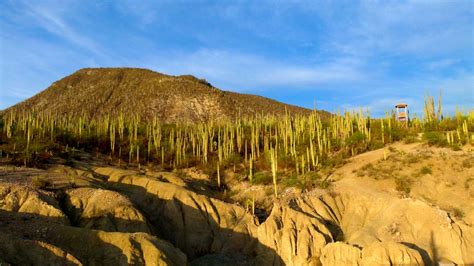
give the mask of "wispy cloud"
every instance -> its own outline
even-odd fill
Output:
[[[51,0],[45,1],[19,1],[16,7],[18,13],[20,14],[17,19],[22,23],[32,25],[39,27],[55,36],[59,42],[63,41],[72,45],[72,49],[76,50],[83,49],[92,56],[96,57],[97,59],[111,61],[111,55],[104,47],[106,47],[95,36],[80,30],[82,23],[86,23],[83,11],[90,7],[82,2],[73,0],[69,1],[66,6],[64,2]],[[114,54],[118,62],[122,56]]]
[[[328,23],[335,22],[334,28],[342,31],[333,31],[330,36],[330,43],[342,52],[362,56],[397,56],[406,54],[412,56],[423,57],[449,53],[455,51],[471,49],[474,41],[472,38],[474,18],[474,9],[471,1],[441,2],[433,3],[428,1],[390,2],[362,1],[350,22],[343,21],[341,25],[331,17],[326,17]],[[341,26],[346,27],[341,30]]]
[[[459,59],[450,58],[446,58],[446,59],[437,60],[430,62],[427,64],[427,68],[430,70],[438,70],[446,68],[452,66],[460,61]]]
[[[472,107],[474,90],[473,47],[474,7],[472,1],[383,1],[340,2],[336,1],[302,1],[216,2],[212,3],[183,1],[98,1],[88,2],[72,0],[66,1],[45,0],[41,1],[0,1],[0,54],[0,83],[2,96],[0,108],[8,106],[45,88],[55,80],[83,67],[112,66],[143,67],[174,75],[191,74],[207,79],[214,85],[223,89],[260,94],[311,108],[315,97],[324,109],[335,110],[342,106],[349,108],[368,105],[373,114],[382,114],[397,101],[407,100],[414,111],[419,108],[424,92],[429,91],[433,94],[443,88],[445,104],[452,109],[456,103],[466,107]]]
[[[119,11],[125,15],[134,17],[138,19],[140,23],[144,26],[149,25],[155,22],[161,17],[160,13],[166,10],[162,8],[163,2],[151,1],[145,1],[123,0],[115,0],[115,5]]]
[[[332,61],[319,64],[307,64],[295,62],[284,62],[280,60],[270,59],[254,55],[235,52],[218,50],[201,49],[193,53],[172,55],[173,59],[166,56],[159,56],[145,66],[161,71],[169,73],[178,74],[190,73],[210,80],[225,88],[244,91],[247,89],[258,90],[267,90],[276,87],[287,87],[306,89],[322,84],[333,83],[341,83],[365,79],[367,78],[366,74],[360,68],[357,61],[352,60],[348,58],[343,58]]]

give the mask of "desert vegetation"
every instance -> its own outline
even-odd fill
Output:
[[[457,110],[453,117],[443,116],[440,97],[436,109],[434,97],[426,96],[423,117],[413,117],[407,122],[397,121],[394,113],[387,113],[385,118],[373,119],[369,112],[361,109],[357,112],[340,112],[327,117],[315,111],[308,115],[292,114],[288,110],[284,116],[268,115],[258,115],[218,121],[164,124],[157,117],[147,118],[136,114],[122,113],[97,117],[82,115],[67,115],[27,109],[11,109],[2,113],[0,122],[1,136],[1,157],[19,165],[38,165],[54,155],[66,153],[73,157],[76,150],[82,150],[108,156],[110,164],[125,167],[153,166],[168,170],[196,167],[213,177],[218,187],[224,186],[223,172],[228,168],[250,183],[273,182],[274,194],[278,198],[278,185],[301,186],[307,188],[315,186],[328,186],[325,177],[336,166],[342,164],[345,159],[358,154],[383,147],[387,144],[403,140],[407,142],[422,141],[430,145],[444,146],[456,149],[474,141],[474,111],[464,112]],[[401,190],[407,191],[408,182],[402,178],[397,182]],[[429,173],[429,169],[422,168],[420,174]]]
[[[0,121],[0,266],[9,265],[222,265],[263,266],[416,265],[474,265],[474,163],[473,46],[472,1],[160,1],[19,1],[0,1]]]
[[[304,113],[294,113],[287,109],[281,114],[275,112],[190,122],[180,121],[169,123],[147,113],[121,111],[104,115],[64,113],[19,105],[2,112],[0,120],[0,204],[0,223],[8,226],[0,228],[0,239],[14,239],[2,242],[0,254],[10,261],[20,261],[15,254],[27,244],[35,248],[26,252],[25,261],[38,261],[44,242],[63,254],[47,257],[78,265],[82,263],[127,264],[153,264],[158,256],[162,264],[179,265],[191,264],[206,265],[239,259],[243,265],[309,265],[321,262],[326,265],[338,265],[342,261],[383,264],[392,261],[408,264],[429,264],[439,261],[470,262],[472,245],[464,241],[472,235],[472,183],[474,111],[464,112],[458,111],[452,116],[443,115],[441,101],[427,95],[423,116],[414,116],[408,121],[398,121],[395,113],[389,112],[382,118],[373,118],[368,111],[345,111],[329,115],[315,110]],[[19,232],[27,232],[28,239],[17,238]],[[382,258],[377,255],[380,251],[389,255]],[[86,244],[76,246],[77,239]]]

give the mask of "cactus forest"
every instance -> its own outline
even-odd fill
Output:
[[[318,172],[331,173],[330,169],[343,163],[346,158],[368,151],[381,148],[390,143],[400,141],[411,142],[422,141],[431,145],[446,146],[456,150],[466,144],[474,142],[474,111],[464,112],[457,110],[453,116],[447,116],[442,114],[441,95],[436,105],[434,97],[426,96],[423,113],[421,117],[413,117],[407,122],[397,121],[393,112],[387,112],[385,118],[372,118],[367,110],[339,112],[328,117],[322,117],[315,111],[309,115],[293,115],[288,112],[282,117],[271,115],[258,115],[228,121],[200,123],[162,124],[157,118],[146,119],[137,115],[120,113],[94,118],[83,116],[62,116],[54,113],[36,112],[32,110],[14,110],[3,113],[0,125],[2,130],[1,155],[19,165],[36,166],[54,155],[67,153],[72,157],[75,150],[83,150],[108,157],[109,164],[127,168],[136,168],[157,167],[168,170],[176,170],[181,168],[198,167],[215,178],[216,186],[221,187],[224,183],[222,176],[223,170],[228,169],[238,173],[245,182],[254,183],[256,175],[261,177],[270,176],[274,186],[274,196],[278,198],[278,183],[288,184],[284,179],[289,178],[295,181],[290,185],[310,186],[327,186],[327,180],[319,175]],[[420,133],[424,133],[423,138],[419,138]]]

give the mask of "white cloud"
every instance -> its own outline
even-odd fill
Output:
[[[433,3],[429,1],[390,2],[364,1],[359,7],[353,18],[349,21],[335,22],[335,26],[330,26],[335,17],[326,18],[329,27],[333,27],[330,37],[330,42],[333,48],[345,53],[361,56],[377,56],[408,55],[420,57],[436,54],[443,54],[470,49],[473,44],[472,33],[473,35],[474,11],[471,1],[449,1]]]
[[[68,20],[77,10],[73,8],[65,8],[67,7],[64,3],[60,3],[52,1],[45,1],[43,2],[22,2],[23,7],[21,12],[24,14],[23,20],[24,18],[28,24],[32,23],[57,36],[58,38],[63,39],[78,47],[85,49],[96,56],[107,57],[106,53],[99,43],[92,38],[83,34],[78,31],[73,23],[69,23]],[[74,5],[72,1],[67,4],[72,6]]]
[[[218,50],[201,49],[193,53],[187,54],[164,55],[153,59],[145,66],[165,73],[182,74],[190,73],[200,77],[205,78],[221,87],[236,90],[244,90],[248,89],[257,90],[262,90],[274,87],[310,88],[314,86],[331,83],[341,83],[366,79],[366,73],[363,72],[358,62],[348,58],[342,58],[328,62],[310,65],[299,62],[284,62],[280,60],[270,59],[263,57],[250,54]]]
[[[456,59],[448,58],[446,59],[436,60],[429,63],[428,62],[427,68],[430,70],[438,70],[446,68],[452,66],[460,61],[461,60]]]
[[[474,78],[472,72],[460,72],[461,65],[468,69],[472,59],[474,10],[470,2],[361,2],[340,11],[338,2],[314,1],[248,3],[236,2],[229,5],[218,3],[196,11],[196,13],[216,14],[216,21],[228,23],[222,26],[236,26],[255,46],[242,47],[237,44],[220,43],[198,41],[210,37],[208,31],[194,31],[186,25],[180,25],[176,13],[181,14],[183,2],[168,6],[169,2],[150,2],[120,1],[110,4],[126,18],[129,26],[125,44],[134,44],[134,49],[115,49],[109,44],[115,40],[112,35],[104,37],[93,31],[86,32],[77,22],[89,22],[83,2],[38,1],[15,4],[17,25],[0,33],[1,42],[0,79],[1,89],[12,97],[25,97],[44,88],[55,80],[81,67],[96,66],[119,66],[144,67],[170,74],[191,74],[207,79],[218,88],[271,95],[271,91],[299,90],[302,99],[313,92],[317,96],[331,90],[340,98],[333,100],[317,100],[327,106],[339,106],[343,103],[349,108],[368,105],[373,113],[382,113],[399,100],[407,100],[414,110],[419,109],[425,91],[429,89],[433,95],[443,88],[447,109],[452,109],[455,103],[469,107],[473,104]],[[167,37],[184,33],[197,43],[173,46],[172,40],[163,47],[155,40],[158,26],[164,27],[176,23],[179,32],[169,31]],[[407,75],[389,72],[401,70],[395,57],[414,65],[415,73]],[[51,39],[30,35],[38,26],[56,37]],[[457,68],[442,77],[434,77],[422,70],[437,70]],[[290,13],[305,16],[300,24],[288,21]],[[260,48],[269,43],[273,50],[261,52]],[[322,21],[318,28],[306,25]],[[102,14],[103,10],[93,10],[92,14]],[[88,27],[101,21],[92,19]],[[294,54],[288,54],[286,49],[294,49]],[[5,17],[14,16],[6,12]]]

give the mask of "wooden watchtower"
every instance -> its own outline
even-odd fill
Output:
[[[408,123],[409,116],[408,115],[408,105],[404,103],[400,103],[395,105],[396,111],[396,116],[397,120],[403,122]]]

